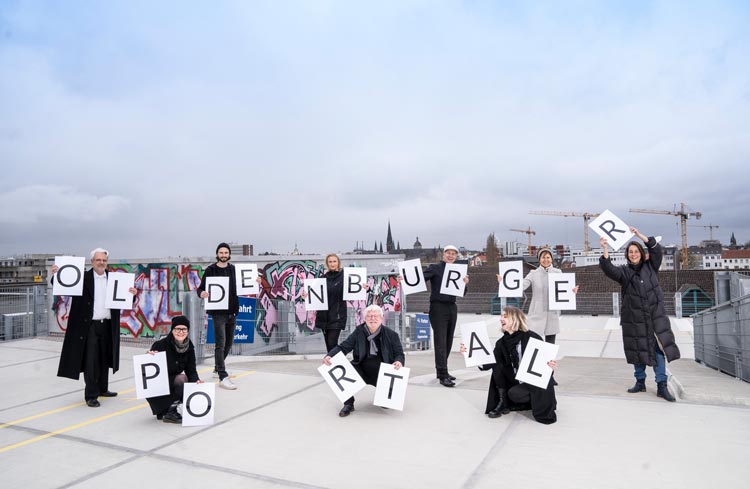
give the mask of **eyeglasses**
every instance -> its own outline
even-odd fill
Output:
[[[173,329],[175,330],[173,331],[182,332],[187,332],[188,330],[188,328],[182,327],[177,327]]]

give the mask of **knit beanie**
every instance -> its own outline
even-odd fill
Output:
[[[176,327],[180,325],[184,325],[185,326],[189,329],[190,327],[190,323],[187,317],[182,315],[180,316],[176,316],[172,318],[172,322],[170,332]]]
[[[230,253],[231,256],[231,249],[229,245],[227,243],[223,242],[221,244],[220,242],[216,249],[216,253],[218,253],[219,249],[224,248],[226,248]]]

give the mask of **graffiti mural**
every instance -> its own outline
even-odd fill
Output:
[[[139,292],[134,299],[133,310],[121,312],[120,335],[136,337],[158,337],[168,332],[172,317],[182,313],[182,298],[185,293],[195,290],[200,284],[203,271],[203,267],[199,265],[183,264],[112,264],[108,270],[135,274],[135,287]],[[53,303],[53,308],[57,325],[62,332],[66,330],[71,297],[55,296]]]
[[[260,271],[262,288],[259,298],[257,330],[260,338],[269,341],[274,329],[278,329],[281,321],[277,306],[279,301],[294,301],[294,329],[299,332],[309,334],[313,332],[315,327],[315,313],[306,311],[301,296],[303,280],[323,276],[323,267],[312,260],[277,261],[269,264]],[[387,311],[401,311],[400,287],[395,275],[377,275],[368,277],[368,283],[370,290],[367,301],[349,301],[348,306],[354,313],[356,324],[364,322],[364,309],[371,304],[377,304]]]

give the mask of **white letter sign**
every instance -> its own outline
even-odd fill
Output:
[[[410,369],[403,366],[397,370],[392,364],[382,363],[381,362],[376,385],[376,390],[373,403],[374,405],[402,411],[404,406],[406,392],[410,373]]]
[[[306,311],[328,310],[327,282],[327,278],[315,278],[313,279],[304,279],[304,287],[307,294],[305,301],[305,305]]]
[[[468,269],[468,264],[463,264],[450,263],[446,264],[442,279],[440,293],[443,294],[459,297],[463,297],[466,285],[463,278],[466,277]]]
[[[608,239],[608,244],[612,247],[614,251],[618,250],[632,238],[633,234],[625,223],[609,210],[605,210],[593,221],[588,225],[598,236]]]
[[[363,287],[367,283],[366,268],[362,267],[346,267],[344,270],[344,284],[343,299],[346,301],[358,301],[367,300],[367,292]]]
[[[206,382],[202,383],[184,383],[183,399],[182,426],[199,426],[210,425],[214,423],[215,403],[215,388],[216,384],[211,382]]]
[[[243,264],[235,264],[234,266],[236,274],[236,292],[238,296],[251,295],[255,295],[259,294],[259,284],[257,283],[258,273],[258,269],[257,264],[241,263]]]
[[[70,296],[81,296],[83,287],[83,276],[85,265],[85,257],[61,256],[56,256],[54,264],[58,266],[58,270],[55,275],[53,283],[53,295]]]
[[[105,303],[105,308],[110,309],[131,310],[133,302],[133,294],[128,290],[134,286],[135,274],[123,272],[109,272],[107,276],[107,285]]]
[[[417,259],[413,259],[398,263],[399,272],[402,277],[401,286],[405,295],[426,291],[427,289],[421,264],[421,260]]]
[[[206,277],[206,291],[210,294],[205,300],[205,310],[226,310],[229,306],[229,300],[228,296],[229,290],[229,277]]]
[[[461,324],[461,333],[462,341],[468,352],[463,353],[467,367],[471,367],[496,363],[496,361],[487,331],[487,325],[483,322],[474,322],[476,323]]]
[[[530,338],[522,357],[516,376],[517,380],[545,389],[547,388],[552,370],[547,364],[548,361],[555,359],[560,346],[553,344],[544,342],[534,338]]]
[[[498,263],[500,279],[499,286],[498,297],[523,297],[523,261],[512,261],[500,262]]]
[[[366,384],[346,357],[342,352],[338,352],[331,360],[330,367],[324,364],[318,367],[318,371],[337,397],[342,403],[364,388]]]
[[[576,310],[576,295],[572,289],[575,288],[575,274],[571,273],[550,273],[548,278],[549,282],[549,310]]]
[[[137,355],[132,357],[137,400],[165,395],[170,393],[167,365],[166,352],[159,352],[153,355],[149,354]]]

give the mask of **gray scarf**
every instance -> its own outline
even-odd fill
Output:
[[[382,329],[382,324],[375,332],[366,337],[369,342],[369,354],[373,356],[378,356],[378,350],[377,345],[375,340],[377,336],[381,333]]]
[[[181,354],[185,353],[188,349],[190,344],[189,338],[186,338],[184,342],[180,343],[172,335],[172,342],[176,349],[177,353]]]

